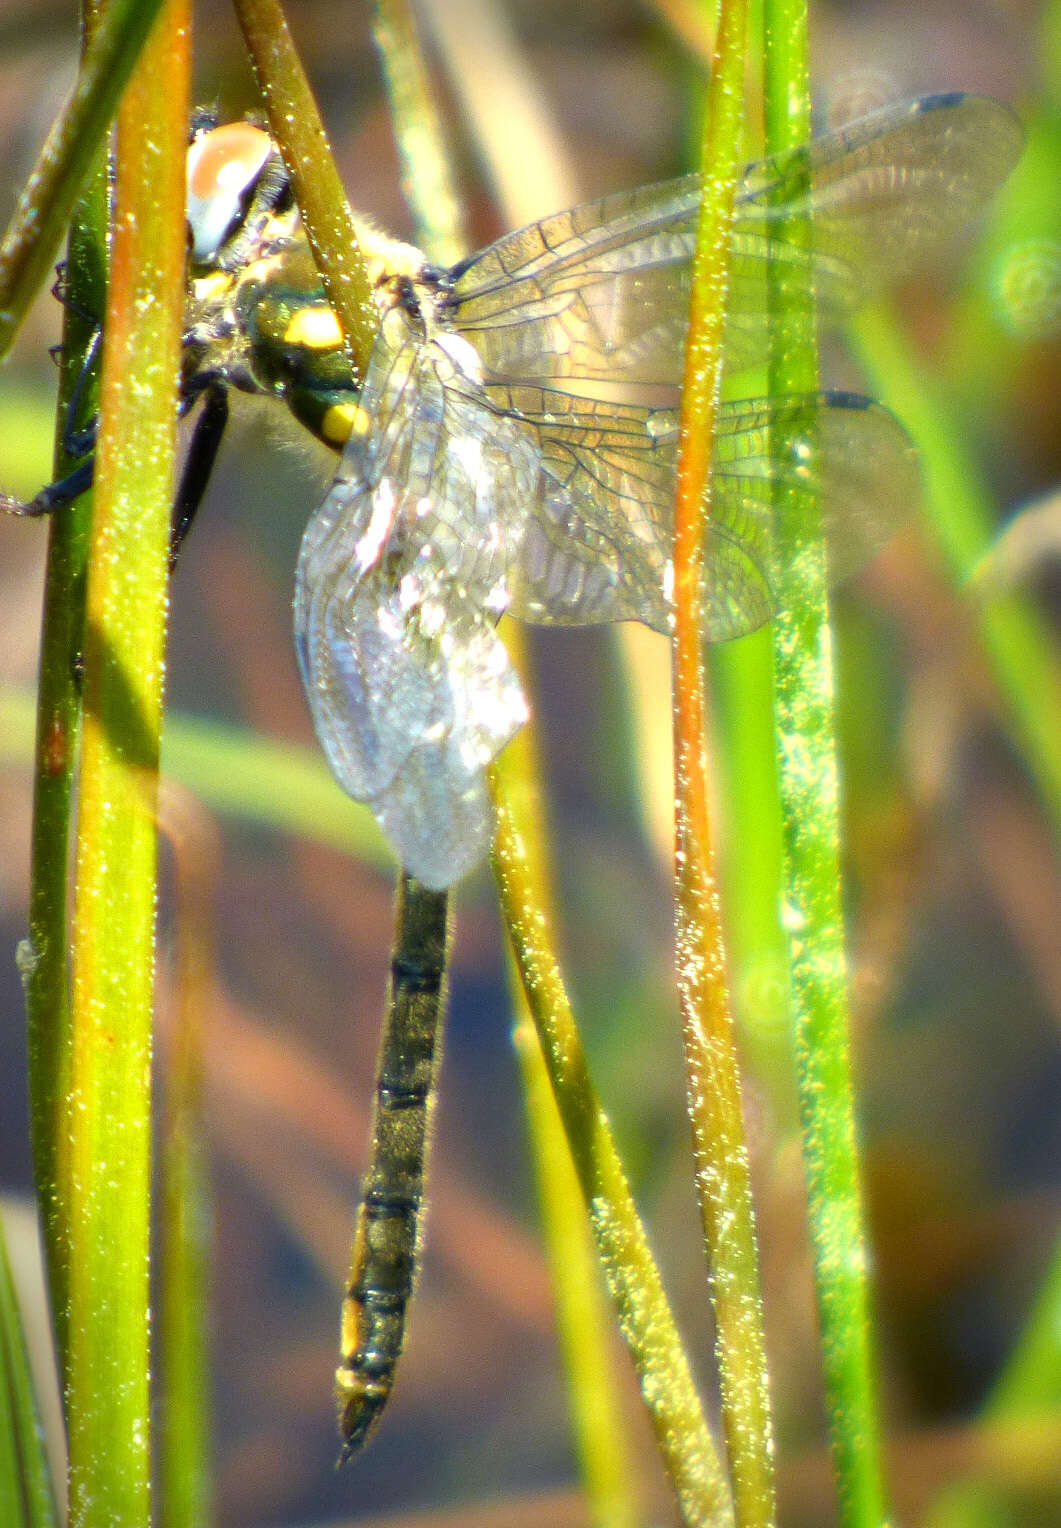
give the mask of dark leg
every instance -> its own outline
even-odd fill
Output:
[[[195,425],[174,504],[171,526],[170,569],[174,569],[186,537],[204,496],[217,456],[229,415],[228,396],[224,387],[215,384],[206,388],[203,406]]]
[[[90,456],[65,477],[42,490],[28,505],[5,494],[0,494],[0,509],[7,513],[23,516],[34,517],[45,515],[58,508],[66,506],[91,487],[94,469],[94,457]]]
[[[204,404],[194,428],[173,508],[170,544],[170,570],[174,569],[184,542],[207,488],[228,419],[229,409],[226,389],[215,382],[199,378],[186,388],[181,399],[180,410],[182,417],[194,404],[199,393],[205,394]],[[95,461],[93,453],[65,477],[46,487],[27,505],[0,492],[0,511],[23,516],[42,516],[69,504],[92,486]],[[97,429],[95,420],[88,427],[75,435],[68,431],[63,447],[70,454],[82,454],[94,446]],[[79,394],[76,390],[67,411],[68,423],[76,416]]]

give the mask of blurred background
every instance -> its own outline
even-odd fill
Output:
[[[916,7],[867,0],[812,11],[813,68],[823,125],[926,91],[973,89],[1013,103],[1030,129],[1033,154],[984,248],[902,293],[903,326],[926,378],[946,388],[950,416],[1004,537],[972,590],[957,591],[929,528],[912,524],[836,603],[839,703],[856,1044],[894,1493],[901,1521],[940,1522],[942,1492],[981,1467],[994,1469],[991,1524],[1061,1523],[1061,1458],[999,1462],[975,1431],[1056,1258],[1061,1192],[1061,873],[1054,816],[984,654],[976,603],[1004,589],[1032,601],[1056,664],[1061,456],[1061,24],[1022,0],[928,0]],[[578,1498],[510,1033],[501,933],[487,872],[461,886],[426,1257],[396,1394],[371,1450],[338,1475],[331,1389],[339,1301],[361,1168],[391,930],[392,870],[281,826],[292,800],[261,808],[250,749],[245,803],[237,780],[166,789],[159,1079],[164,1094],[174,983],[174,882],[191,880],[212,942],[207,1001],[207,1098],[213,1180],[216,1521],[228,1527],[319,1522],[568,1525],[587,1521]],[[589,631],[534,634],[535,707],[549,796],[567,973],[588,1048],[704,1391],[713,1393],[710,1322],[684,1112],[671,934],[668,655],[663,639]],[[679,0],[428,0],[421,17],[444,102],[473,247],[534,215],[690,168],[703,66],[694,10]],[[301,530],[327,484],[330,462],[270,405],[240,405],[210,493],[173,581],[170,713],[313,750],[291,644],[291,578]],[[747,1078],[779,1445],[782,1521],[797,1528],[833,1521],[798,1153],[774,1085],[752,1069]],[[23,1004],[13,952],[26,927],[31,761],[22,723],[35,680],[45,528],[0,518],[0,689],[9,725],[0,753],[0,1190],[29,1196]],[[413,238],[366,5],[303,0],[287,6],[355,206],[398,237]],[[72,6],[0,1],[0,134],[5,218],[76,66]],[[26,498],[48,480],[59,310],[43,296],[0,380],[0,484]],[[256,105],[236,27],[223,6],[207,7],[197,29],[197,96],[229,118]],[[631,1379],[627,1403],[649,1522],[674,1519]],[[850,354],[827,354],[826,381],[873,391]],[[334,791],[337,837],[359,811]],[[749,1054],[768,1057],[770,1037],[750,1034]]]

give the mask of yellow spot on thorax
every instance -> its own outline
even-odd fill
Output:
[[[338,349],[343,343],[342,331],[334,311],[329,307],[306,306],[299,309],[293,314],[284,335],[284,343],[316,350]]]
[[[225,271],[216,271],[194,279],[191,283],[191,292],[194,301],[200,304],[223,298],[233,289],[235,283],[232,273]]]
[[[348,402],[333,405],[327,410],[321,423],[321,435],[325,441],[337,447],[343,446],[352,434],[365,435],[370,427],[370,421],[366,412],[359,403]]]

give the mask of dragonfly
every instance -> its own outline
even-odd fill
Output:
[[[496,627],[502,614],[553,626],[636,620],[665,633],[672,628],[672,505],[679,430],[678,399],[701,184],[696,175],[601,200],[523,228],[443,273],[415,265],[391,284],[336,481],[305,532],[296,577],[295,623],[298,654],[316,730],[335,775],[348,794],[369,804],[407,871],[431,888],[449,888],[483,858],[495,834],[485,769],[528,717],[527,704]],[[823,314],[835,319],[933,253],[977,211],[1013,165],[1022,137],[1012,114],[993,101],[947,94],[888,109],[747,171],[736,196],[725,351],[730,375],[764,360],[768,342],[767,278],[772,263],[810,284]],[[703,556],[707,640],[719,641],[749,632],[775,614],[785,573],[773,522],[777,490],[788,483],[810,490],[819,506],[832,581],[864,563],[918,500],[917,463],[903,430],[885,410],[849,393],[727,402],[719,418],[709,526]],[[810,251],[784,239],[784,220],[796,211],[811,214]]]
[[[376,1091],[373,1140],[344,1307],[337,1395],[345,1457],[373,1432],[394,1384],[421,1237],[425,1157],[444,991],[447,892],[487,854],[495,830],[485,771],[530,712],[496,628],[503,614],[548,626],[637,620],[666,633],[673,623],[671,555],[679,396],[701,181],[696,175],[613,195],[531,224],[445,271],[366,224],[359,231],[378,310],[378,333],[362,385],[355,386],[278,150],[257,124],[200,124],[188,152],[190,271],[183,346],[181,410],[201,405],[174,510],[174,556],[197,510],[225,428],[232,390],[273,396],[341,458],[333,484],[305,531],[296,572],[295,646],[317,734],[340,786],[371,808],[402,862],[398,928]],[[765,360],[769,339],[767,288],[772,268],[813,290],[820,316],[836,323],[870,296],[942,252],[1003,183],[1022,149],[1022,128],[1009,108],[987,98],[949,93],[886,108],[745,171],[736,198],[724,349],[729,377]],[[772,509],[779,490],[795,485],[815,499],[832,582],[862,565],[910,512],[919,488],[915,451],[890,412],[855,393],[820,393],[724,402],[719,415],[703,566],[707,641],[725,640],[755,629],[776,614],[786,571]],[[35,500],[35,512],[55,507],[88,485],[92,458]],[[810,215],[809,246],[786,235],[793,214]]]

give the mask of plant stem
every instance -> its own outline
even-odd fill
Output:
[[[0,246],[0,354],[5,354],[29,305],[49,271],[80,190],[94,163],[122,91],[161,7],[162,0],[115,0],[106,7],[92,33],[75,89],[50,132]]]
[[[69,1289],[70,1301],[67,1412],[70,1456],[70,1521],[74,1528],[141,1528],[149,1521],[149,1324],[150,1044],[153,1000],[157,779],[185,246],[184,190],[189,76],[189,24],[185,0],[170,0],[125,96],[120,111],[109,305],[105,331],[94,523],[90,555],[84,651],[84,722],[74,930]]]
[[[730,1005],[708,796],[705,744],[706,700],[703,664],[704,549],[710,512],[710,471],[722,367],[733,209],[742,138],[747,19],[744,0],[723,0],[706,112],[702,164],[703,186],[687,345],[675,518],[674,740],[675,744],[677,973],[700,1209],[709,1256],[726,1437],[733,1482],[735,1518],[739,1525],[770,1525],[775,1517],[773,1445],[757,1247],[733,1019]]]
[[[834,682],[820,511],[814,497],[798,488],[777,494],[778,537],[786,549],[781,562],[790,568],[773,631],[784,853],[784,904],[796,1025],[796,1069],[828,1415],[842,1521],[849,1528],[878,1528],[885,1518],[866,1242],[854,1107],[840,854],[839,783],[833,724]],[[811,130],[806,0],[765,0],[764,103],[767,153],[781,153],[808,142]],[[772,337],[768,365],[770,394],[815,392],[818,375],[813,291],[776,261],[767,273]],[[787,243],[809,247],[813,231],[807,215],[786,216],[782,233]]]
[[[235,0],[235,7],[265,103],[272,135],[283,152],[305,229],[331,305],[340,320],[355,380],[364,378],[376,336],[378,316],[357,235],[356,227],[325,133],[319,110],[278,0]]]
[[[52,1317],[60,1372],[66,1373],[67,1215],[71,1045],[68,957],[68,879],[73,783],[80,731],[81,695],[78,674],[83,642],[86,567],[93,498],[90,492],[50,517],[44,595],[34,757],[34,789],[28,938],[17,951],[26,997],[31,1137]],[[84,371],[94,334],[91,315],[104,312],[108,168],[102,156],[78,205],[67,248],[68,301],[65,305],[54,458],[55,479],[60,480],[76,465],[66,450],[68,415],[79,387],[83,396],[78,424],[94,414],[98,387],[98,364],[86,378]]]
[[[589,1076],[586,1058],[560,973],[540,891],[544,878],[539,804],[522,736],[515,738],[489,775],[499,820],[493,859],[503,914],[579,1182],[620,1329],[630,1351],[655,1434],[686,1528],[728,1527],[734,1520],[725,1476],[704,1417],[678,1333],[601,1104]]]

